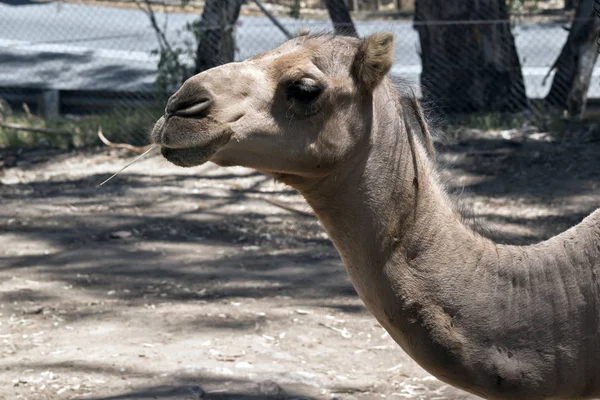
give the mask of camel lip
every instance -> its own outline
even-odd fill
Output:
[[[196,129],[197,137],[193,138],[183,136],[178,138],[177,135],[178,126],[169,129],[168,121],[171,117],[163,116],[156,122],[151,134],[152,142],[161,146],[161,154],[170,162],[178,166],[185,167],[191,167],[200,165],[210,161],[213,155],[228,143],[233,132],[229,124],[222,124],[218,126],[201,127]],[[175,116],[175,118],[183,118],[181,117]],[[171,135],[167,135],[170,131]],[[175,136],[171,133],[175,132]]]
[[[165,159],[175,165],[183,167],[192,167],[206,163],[218,148],[213,141],[208,141],[204,143],[193,144],[192,146],[179,147],[165,142],[165,137],[164,133],[167,127],[167,117],[163,116],[156,122],[151,134],[153,143],[160,145],[161,153]]]
[[[217,134],[203,139],[200,143],[191,143],[190,145],[183,147],[176,147],[169,144],[165,144],[164,141],[157,141],[161,148],[161,153],[165,159],[178,166],[185,167],[189,167],[198,166],[210,161],[213,156],[224,146],[225,146],[231,137],[228,135]]]
[[[201,165],[209,161],[219,148],[221,146],[216,146],[208,143],[207,145],[203,146],[184,148],[172,148],[162,145],[161,146],[161,153],[163,157],[173,164],[182,167],[192,167]]]

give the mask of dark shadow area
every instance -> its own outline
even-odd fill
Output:
[[[0,81],[6,86],[78,90],[76,89],[117,91],[134,90],[151,92],[155,73],[154,69],[143,63],[130,62],[125,65],[117,59],[112,59],[99,56],[91,49],[83,53],[71,53],[29,50],[26,45],[12,51],[8,46],[0,55],[0,64],[8,75],[17,74],[18,78],[10,81]]]
[[[0,293],[0,303],[11,303],[16,302],[27,303],[27,302],[31,303],[52,300],[54,296],[48,296],[36,291],[29,289],[19,289],[21,290],[7,291]]]
[[[123,394],[113,396],[89,397],[93,400],[125,400],[129,399],[133,400],[158,399],[192,399],[223,400],[284,400],[288,399],[292,400],[308,400],[313,397],[300,396],[292,394],[264,394],[248,392],[244,393],[226,390],[218,393],[205,393],[200,386],[188,386],[184,385],[179,387],[165,386],[159,386],[146,388]]]
[[[98,66],[97,68],[90,68],[80,72],[79,74],[79,79],[87,79],[94,82],[91,86],[93,88],[103,88],[117,90],[122,83],[127,83],[138,80],[142,80],[146,78],[153,82],[156,72],[153,70],[132,67],[136,63],[131,63],[127,65],[118,64]],[[146,85],[138,89],[145,89],[149,91],[153,89],[151,85]]]
[[[202,374],[189,373],[168,379],[170,383],[145,386],[120,391],[114,394],[85,396],[85,398],[95,400],[133,400],[168,399],[179,400],[188,399],[225,400],[311,400],[313,397],[292,388],[282,387],[270,380],[263,380],[249,381],[206,373]],[[111,365],[93,365],[80,361],[75,362],[55,363],[28,363],[18,366],[31,371],[38,371],[51,370],[66,374],[72,371],[83,372],[87,375],[100,374],[110,377],[119,378],[123,376],[123,372]],[[128,375],[145,378],[151,380],[155,377],[143,371],[127,371]]]
[[[469,192],[478,195],[494,197],[528,197],[538,202],[549,198],[566,197],[589,192],[593,184],[600,184],[600,142],[592,141],[567,140],[558,142],[528,141],[521,142],[497,139],[471,139],[452,144],[439,144],[438,149],[442,153],[458,156],[455,161],[443,163],[443,167],[481,176],[487,178],[481,183],[467,186]],[[453,186],[450,190],[462,190],[463,186]]]
[[[0,63],[4,66],[10,66],[21,67],[43,63],[54,62],[60,61],[71,65],[74,63],[88,64],[92,59],[91,52],[84,54],[79,54],[61,53],[41,51],[33,54],[14,54],[0,53]],[[65,73],[64,70],[59,72]]]
[[[19,6],[36,5],[40,3],[41,2],[36,1],[24,0],[0,0],[0,3],[9,5],[10,6]]]
[[[53,212],[25,221],[16,216],[8,226],[0,227],[0,231],[43,242],[59,250],[48,254],[35,254],[0,258],[0,270],[5,272],[33,268],[44,274],[94,293],[100,298],[107,298],[106,293],[115,289],[113,297],[136,301],[215,301],[231,298],[264,298],[285,295],[298,299],[328,299],[340,296],[356,296],[334,249],[315,219],[291,213],[278,214],[277,223],[266,223],[268,213],[247,211],[232,213],[226,208],[249,202],[269,205],[255,196],[261,193],[260,186],[271,179],[256,172],[238,175],[223,170],[222,174],[201,177],[180,175],[160,176],[137,174],[124,174],[111,184],[100,188],[95,186],[109,175],[89,175],[82,179],[46,181],[0,186],[0,205],[26,200],[51,209],[67,207],[74,213],[63,214]],[[182,189],[202,178],[214,182],[240,178],[254,178],[255,183],[249,187],[232,189],[227,196],[212,194],[207,190],[191,192]],[[132,210],[168,209],[172,203],[201,203],[207,205],[199,209],[168,212],[165,216],[143,210],[134,214]],[[200,323],[215,327],[244,330],[254,322],[242,323],[205,319]],[[172,246],[192,246],[182,253],[165,253],[164,247]],[[272,191],[269,195],[291,195],[295,191],[284,189]],[[144,197],[141,193],[158,188],[161,194]],[[214,254],[212,248],[228,248],[221,254]],[[127,237],[114,237],[115,232],[128,232]],[[344,309],[349,312],[364,311],[358,307]],[[78,211],[98,208],[98,212]]]
[[[535,141],[517,141],[498,139],[479,138],[438,144],[441,168],[447,176],[452,176],[447,185],[448,190],[461,207],[466,221],[482,234],[500,243],[523,245],[535,243],[553,236],[577,224],[600,205],[600,142],[576,139],[553,142]],[[472,210],[472,202],[483,202],[497,205],[498,210],[508,207],[517,207],[527,214],[528,218],[484,212],[477,213]],[[535,215],[540,207],[558,209],[550,216]],[[508,228],[510,224],[514,227],[529,228],[535,233],[523,234],[517,229],[499,230],[500,225]],[[574,209],[574,203],[582,204]]]

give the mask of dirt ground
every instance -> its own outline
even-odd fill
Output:
[[[303,211],[309,210],[295,192],[258,173],[241,168],[223,169],[211,164],[192,169],[178,169],[152,154],[100,189],[95,186],[132,157],[117,150],[97,149],[64,153],[50,151],[0,152],[0,399],[380,399],[476,399],[438,381],[415,364],[394,343],[360,303],[330,242],[315,218],[286,210],[284,204]],[[467,134],[463,140],[438,144],[448,185],[492,236],[505,242],[529,243],[544,239],[575,224],[600,205],[600,142],[587,140],[547,142],[543,135],[535,140],[485,138]]]

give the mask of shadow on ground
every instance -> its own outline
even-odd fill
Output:
[[[587,140],[565,140],[557,142],[531,141],[519,141],[479,138],[438,145],[440,158],[449,191],[463,207],[463,214],[474,222],[475,227],[486,236],[503,243],[514,244],[528,244],[547,239],[575,225],[597,208],[600,204],[600,142]],[[516,228],[511,232],[489,229],[488,224],[530,228],[536,231],[525,235]],[[474,210],[473,203],[486,203],[485,210]]]
[[[249,381],[238,379],[225,379],[211,374],[187,374],[178,376],[168,385],[152,385],[140,387],[123,393],[105,396],[86,396],[85,398],[92,400],[176,400],[193,400],[197,399],[214,400],[311,400],[312,397],[297,393],[292,390],[285,390],[276,383],[270,380],[263,380]],[[21,366],[31,371],[56,371],[60,373],[75,369],[89,374],[94,373],[116,377],[123,376],[121,371],[109,365],[90,364],[83,362],[52,364],[45,363],[25,364]],[[136,375],[152,381],[153,376],[143,371],[132,371]],[[217,390],[205,390],[204,386],[221,387]],[[202,381],[202,385],[197,384]]]
[[[189,291],[171,290],[168,299],[187,300],[234,297],[269,297],[284,293],[296,297],[312,299],[354,295],[354,291],[340,268],[337,254],[315,219],[287,212],[278,213],[275,224],[266,220],[275,211],[260,200],[261,188],[271,179],[254,172],[234,173],[222,168],[213,175],[166,175],[130,173],[99,189],[95,185],[107,177],[107,173],[93,173],[77,179],[68,178],[45,180],[0,186],[1,204],[34,207],[40,212],[31,215],[15,206],[15,217],[7,216],[4,231],[32,242],[43,242],[51,252],[0,257],[0,270],[7,271],[34,268],[69,284],[85,286],[88,290],[103,293],[118,286],[122,297],[130,299],[147,298],[156,294],[147,288],[165,280],[185,282]],[[541,228],[538,235],[500,234],[484,230],[490,236],[508,243],[529,243],[545,239],[577,223],[597,207],[600,188],[600,142],[524,143],[481,139],[440,146],[446,169],[450,174],[450,189],[467,201],[470,197],[487,198],[493,201],[514,200],[533,209],[541,205],[558,208],[578,197],[590,200],[551,215],[508,215],[489,212],[477,214],[476,219],[480,222]],[[294,191],[281,186],[268,192],[268,196],[297,197]],[[226,193],[210,190],[213,181],[228,187]],[[25,170],[37,170],[43,162],[21,166]],[[474,184],[458,178],[465,175],[477,177]],[[254,207],[231,210],[249,202],[260,203]],[[189,190],[200,180],[205,184],[204,189]],[[247,281],[261,281],[263,286],[245,285]],[[241,178],[251,183],[242,187],[236,184]],[[225,291],[220,287],[224,282],[229,285]]]
[[[334,249],[316,219],[275,206],[267,200],[288,201],[292,209],[307,210],[296,193],[288,188],[272,184],[271,179],[255,172],[204,167],[197,172],[172,168],[156,157],[98,190],[97,186],[122,160],[99,150],[69,154],[20,154],[10,168],[0,170],[0,234],[3,251],[0,255],[0,284],[21,276],[21,281],[55,282],[62,290],[40,284],[34,288],[17,286],[0,291],[0,301],[30,319],[50,324],[49,316],[59,315],[62,323],[78,328],[107,321],[128,325],[150,305],[166,309],[149,313],[164,322],[164,334],[194,337],[198,332],[240,338],[254,332],[259,337],[273,327],[290,326],[290,331],[303,332],[292,325],[290,314],[273,312],[268,321],[261,312],[240,314],[230,319],[220,308],[234,309],[236,304],[270,304],[275,308],[318,307],[358,318],[369,317],[361,306]],[[479,139],[440,145],[448,186],[481,224],[493,224],[504,229],[487,234],[508,243],[529,243],[545,239],[575,224],[600,205],[600,142],[520,143]],[[137,369],[129,372],[146,383],[112,390],[110,396],[85,397],[96,399],[268,399],[311,398],[257,377],[250,379],[191,371],[156,381],[154,376]],[[48,365],[28,359],[11,367],[40,371],[48,369],[97,373],[117,378],[120,373],[116,366],[75,362]],[[172,318],[181,307],[188,307],[181,318]],[[74,300],[71,288],[85,298]],[[365,326],[364,322],[357,323],[357,330]],[[205,387],[220,387],[212,392]]]

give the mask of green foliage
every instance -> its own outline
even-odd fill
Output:
[[[155,91],[160,98],[165,99],[187,79],[192,76],[195,69],[196,52],[200,41],[204,33],[201,27],[201,17],[191,22],[186,24],[184,29],[180,29],[176,31],[177,36],[185,38],[180,45],[174,46],[167,39],[166,33],[167,29],[167,24],[162,28],[153,23],[159,47],[150,53],[154,55],[158,55],[157,72],[157,77],[154,83]],[[151,8],[147,8],[151,21],[154,21],[154,12]],[[189,2],[189,0],[182,0],[182,6],[185,7]]]
[[[97,134],[99,126],[107,138],[113,142],[118,143],[124,142],[136,145],[145,145],[149,143],[149,133],[154,123],[163,113],[162,107],[153,108],[133,108],[125,109],[121,108],[96,115],[77,117],[63,117],[51,120],[45,120],[38,117],[28,117],[24,114],[16,114],[8,118],[4,122],[25,127],[38,128],[59,131],[63,133],[40,133],[0,127],[0,148],[40,147],[41,146],[64,149],[100,144]]]
[[[295,19],[300,19],[301,13],[301,0],[294,0],[294,2],[292,6],[290,7],[289,16]]]
[[[445,117],[446,124],[442,127],[449,138],[466,128],[484,131],[495,131],[517,129],[533,129],[537,132],[543,132],[550,133],[553,138],[600,141],[600,113],[589,111],[584,118],[569,118],[558,110],[545,107],[543,100],[532,100],[528,111],[516,114],[508,113],[486,113],[451,115]]]
[[[510,129],[522,125],[527,119],[523,113],[516,114],[508,113],[496,113],[478,113],[468,114],[452,115],[447,118],[449,131],[454,131],[462,127],[484,130],[497,130]]]
[[[156,92],[159,97],[165,99],[178,87],[184,82],[191,73],[191,68],[184,65],[181,60],[184,50],[180,48],[173,49],[173,52],[165,47],[152,51],[152,53],[159,56],[157,67],[157,76],[154,83],[154,87]]]
[[[507,0],[507,4],[508,12],[511,13],[518,12],[522,10],[523,6],[523,1],[521,0]]]
[[[161,98],[167,98],[171,94],[187,79],[192,76],[197,69],[196,63],[198,59],[199,44],[201,43],[207,29],[201,17],[190,23],[187,23],[184,29],[177,30],[176,34],[184,39],[176,44],[170,42],[166,36],[167,26],[166,22],[161,28],[156,21],[155,13],[149,0],[145,0],[146,7],[144,10],[149,17],[152,25],[155,31],[158,43],[158,49],[153,50],[151,54],[158,55],[157,76],[154,84],[156,92]],[[294,7],[299,17],[300,10],[300,0],[296,0]],[[206,25],[216,24],[220,24],[225,21],[207,21]],[[184,7],[188,4],[190,0],[181,0],[181,6]]]

